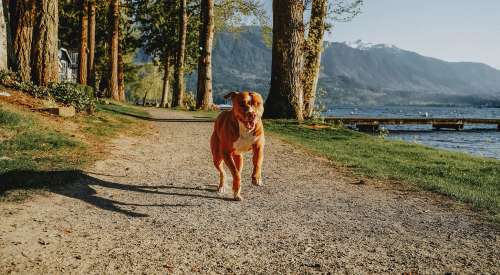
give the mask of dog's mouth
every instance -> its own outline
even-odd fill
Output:
[[[256,120],[254,119],[252,120],[246,120],[244,123],[245,127],[249,130],[251,130],[255,128],[256,124]]]
[[[248,114],[247,114],[241,121],[244,126],[249,130],[250,130],[254,129],[257,123],[257,118],[256,114],[252,113]]]

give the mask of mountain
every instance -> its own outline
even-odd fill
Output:
[[[386,44],[372,44],[360,41],[348,43],[325,42],[320,77],[318,85],[322,95],[320,100],[327,106],[338,105],[456,105],[500,105],[500,71],[482,63],[462,62],[448,62],[424,56]],[[248,27],[247,31],[235,33],[217,33],[213,55],[213,85],[215,102],[223,102],[222,96],[227,92],[233,90],[253,90],[261,92],[264,96],[268,95],[271,71],[271,48],[265,45],[261,32],[258,27]],[[188,76],[188,89],[196,91],[196,73]]]

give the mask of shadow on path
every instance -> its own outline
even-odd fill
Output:
[[[144,120],[158,122],[213,122],[216,120],[213,118],[200,116],[191,118],[160,118],[148,117],[122,111],[116,110],[106,109],[109,111],[117,113],[124,115],[133,117]]]
[[[24,190],[45,190],[72,198],[78,199],[91,204],[99,208],[124,214],[133,217],[146,217],[149,215],[124,209],[120,206],[168,207],[195,207],[200,205],[186,204],[144,204],[129,202],[122,202],[99,196],[93,186],[98,186],[125,191],[134,192],[192,198],[212,199],[221,200],[231,200],[228,198],[199,194],[194,194],[187,192],[172,192],[160,191],[157,189],[164,189],[201,191],[216,192],[214,185],[214,189],[176,186],[169,185],[153,186],[141,186],[117,183],[101,180],[88,175],[79,170],[53,171],[42,171],[16,170],[0,174],[0,196],[5,195],[7,191]]]

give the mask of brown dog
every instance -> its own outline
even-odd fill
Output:
[[[231,98],[232,102],[232,110],[221,112],[215,121],[214,130],[210,141],[214,164],[220,175],[220,180],[218,188],[219,193],[224,191],[224,184],[225,174],[222,161],[224,161],[231,173],[233,178],[233,183],[232,187],[235,200],[243,200],[240,194],[241,186],[241,173],[243,165],[242,153],[253,150],[253,163],[252,184],[259,186],[262,185],[261,172],[261,168],[263,160],[264,141],[264,131],[261,119],[263,112],[263,100],[259,93],[252,92],[231,92],[223,98]]]

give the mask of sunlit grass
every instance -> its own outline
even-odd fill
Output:
[[[305,127],[293,122],[275,120],[277,121],[265,121],[266,130],[276,134],[285,140],[302,146],[326,157],[338,164],[350,168],[352,172],[368,177],[397,180],[413,184],[422,188],[444,194],[463,202],[471,203],[474,207],[487,210],[492,214],[495,220],[500,220],[500,161],[492,159],[471,156],[463,153],[445,151],[424,146],[397,141],[392,141],[356,132],[342,128],[329,127],[321,129],[313,129]]]
[[[15,182],[13,186],[11,176],[17,172],[30,172],[67,171],[80,169],[96,160],[103,153],[102,148],[109,139],[118,137],[118,134],[123,133],[139,134],[143,133],[145,122],[130,116],[115,112],[100,109],[92,116],[80,116],[64,119],[77,127],[70,131],[58,121],[51,121],[51,117],[42,117],[39,113],[34,113],[10,106],[0,106],[0,200],[21,200],[30,195],[30,192],[49,188],[45,185],[39,185],[35,182],[28,184],[24,182]],[[120,112],[125,112],[143,115],[150,115],[137,109],[125,105],[119,107]],[[10,186],[2,185],[6,182],[10,182]]]

